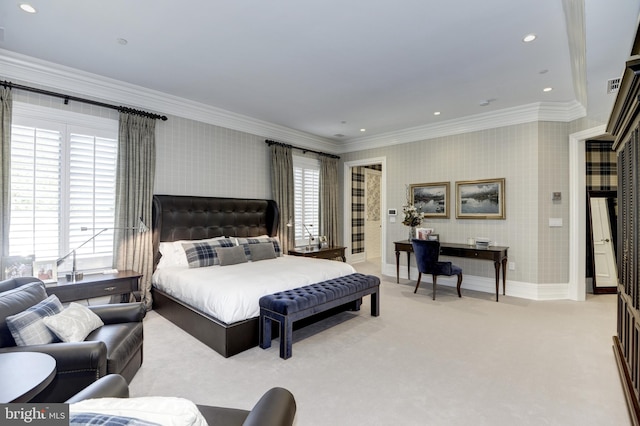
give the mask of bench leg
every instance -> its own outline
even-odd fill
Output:
[[[362,298],[358,298],[352,302],[352,306],[351,310],[354,311],[359,311],[362,303]]]
[[[280,357],[283,359],[289,359],[292,355],[292,322],[285,316],[280,323]]]
[[[271,340],[272,342],[271,332],[272,326],[271,322],[271,318],[267,318],[266,316],[261,314],[259,318],[259,345],[262,349],[266,349],[271,347]]]
[[[379,316],[379,299],[380,301],[379,294],[379,287],[375,292],[371,294],[371,316]]]

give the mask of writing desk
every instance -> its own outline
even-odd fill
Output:
[[[491,246],[485,249],[479,249],[474,246],[463,244],[440,242],[440,255],[467,258],[473,258],[483,260],[489,260],[494,262],[495,269],[496,301],[498,301],[499,295],[499,286],[500,266],[502,266],[503,284],[503,295],[505,294],[506,284],[506,269],[508,257],[507,255],[508,247],[496,246]],[[413,251],[412,243],[408,240],[394,242],[395,247],[396,261],[397,283],[399,283],[400,257],[400,252],[407,252],[407,263],[408,279],[410,279],[410,255]]]

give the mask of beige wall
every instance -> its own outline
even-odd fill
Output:
[[[465,242],[468,237],[488,237],[498,244],[509,246],[509,261],[516,263],[516,271],[509,271],[509,280],[531,283],[564,283],[568,282],[569,236],[569,134],[601,124],[583,119],[569,123],[534,122],[343,154],[341,162],[386,156],[386,207],[400,210],[405,202],[405,184],[447,181],[451,183],[451,201],[455,200],[455,181],[505,177],[506,181],[506,220],[460,220],[455,218],[455,205],[450,205],[451,217],[447,219],[430,219],[427,225],[434,227],[445,242]],[[262,137],[186,119],[170,116],[167,122],[157,121],[157,161],[155,189],[156,193],[230,197],[271,198],[268,148]],[[118,119],[115,111],[73,102],[66,106],[58,99],[16,91],[13,100]],[[387,228],[385,264],[395,264],[393,241],[405,239],[407,231],[400,221],[392,225],[384,213]],[[489,262],[457,260],[467,274],[482,277],[494,277],[493,265]],[[343,220],[343,175],[340,171],[340,220]],[[549,228],[549,217],[562,218],[564,227]],[[552,203],[551,193],[562,192],[562,202]]]
[[[509,261],[515,263],[517,269],[508,272],[509,280],[531,283],[567,283],[569,279],[568,261],[569,257],[569,134],[596,124],[581,120],[573,123],[537,122],[514,125],[410,143],[343,154],[342,163],[370,158],[386,157],[387,208],[396,208],[400,213],[405,200],[405,186],[414,183],[449,181],[451,186],[450,219],[428,219],[425,224],[435,228],[442,241],[464,243],[468,237],[488,237],[498,245],[509,246]],[[455,181],[505,177],[506,220],[472,220],[455,218]],[[395,264],[394,241],[406,239],[406,229],[399,220],[391,224],[385,214],[387,229],[386,264]],[[492,262],[456,259],[456,263],[463,267],[465,274],[482,277],[495,277]],[[550,217],[563,219],[562,228],[549,228]],[[552,203],[551,193],[562,192],[562,202]],[[401,263],[407,263],[401,255]]]

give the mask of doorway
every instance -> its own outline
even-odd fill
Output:
[[[344,191],[343,234],[346,255],[348,263],[372,262],[375,266],[376,270],[381,272],[386,256],[386,225],[383,212],[386,211],[386,156],[344,163]]]

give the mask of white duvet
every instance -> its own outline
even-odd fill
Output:
[[[198,268],[178,267],[178,266],[162,268],[155,271],[152,278],[153,286],[197,309],[210,315],[227,324],[259,316],[259,306],[258,301],[261,296],[355,273],[355,269],[349,264],[337,261],[291,256],[284,256],[273,259],[225,266],[215,266]]]

